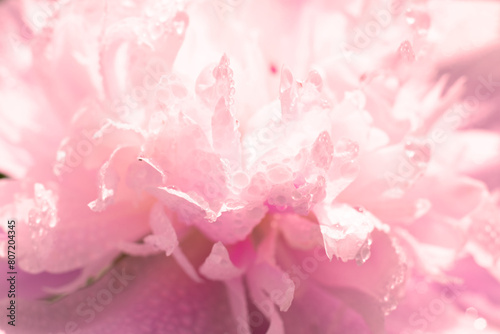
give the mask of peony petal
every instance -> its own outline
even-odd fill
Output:
[[[199,269],[200,273],[207,278],[212,280],[216,280],[227,281],[238,277],[242,275],[243,270],[235,266],[230,260],[228,251],[221,242],[214,243],[214,245],[209,256],[205,260],[205,261]]]
[[[210,282],[194,285],[175,263],[173,259],[161,255],[151,258],[125,259],[92,285],[56,302],[19,300],[19,307],[17,315],[15,333],[55,333],[80,330],[82,334],[132,333],[136,334],[142,332],[179,334],[184,333],[236,333],[234,320],[226,315],[230,312],[227,296],[222,283]],[[9,332],[6,322],[2,322],[0,328]]]
[[[331,260],[334,255],[344,261],[356,259],[362,262],[366,260],[365,255],[360,253],[369,252],[369,246],[371,243],[370,234],[373,230],[375,226],[374,217],[370,217],[346,205],[330,205],[320,204],[315,206],[314,211],[318,219],[321,232],[323,237],[326,253]]]
[[[294,334],[305,333],[357,333],[361,334],[366,333],[384,333],[384,322],[382,312],[373,307],[377,303],[369,297],[354,290],[340,288],[327,290],[308,282],[298,291],[290,309],[282,315],[284,320],[286,333]],[[366,310],[364,315],[358,309]]]
[[[151,210],[150,215],[150,223],[153,234],[148,236],[144,239],[145,243],[153,245],[158,248],[165,251],[167,256],[170,256],[175,250],[178,246],[178,242],[176,233],[174,228],[170,220],[164,211],[163,205],[156,203]]]
[[[407,273],[406,257],[402,250],[391,237],[375,229],[371,234],[373,241],[370,250],[371,254],[367,261],[360,265],[353,261],[344,262],[335,258],[330,261],[323,247],[319,246],[312,250],[306,251],[292,250],[288,245],[280,244],[277,253],[278,263],[282,268],[286,268],[290,278],[298,289],[305,281],[313,280],[326,287],[341,287],[350,288],[369,296],[377,301],[381,310],[387,312],[395,308],[402,294]]]

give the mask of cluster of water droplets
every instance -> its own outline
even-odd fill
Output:
[[[313,145],[311,152],[311,157],[313,162],[318,168],[322,168],[326,171],[329,169],[333,158],[334,149],[329,133],[326,131],[322,131],[324,132],[320,133]]]
[[[355,262],[356,260],[357,265],[361,265],[365,263],[370,257],[371,253],[370,248],[373,242],[371,235],[372,234],[368,234],[367,237],[364,242],[360,241],[358,241],[357,245],[359,249],[355,257]],[[364,215],[366,210],[362,207],[354,207],[355,210]]]
[[[50,189],[46,189],[42,184],[36,183],[34,187],[34,201],[35,207],[29,211],[29,223],[38,226],[43,226],[52,228],[56,226],[57,222],[56,211],[55,207],[56,205],[56,199],[53,193]]]
[[[34,192],[33,207],[29,212],[27,225],[33,250],[39,259],[42,259],[46,257],[50,251],[51,237],[49,231],[57,225],[58,220],[56,206],[57,198],[52,190],[37,182],[34,186]],[[37,261],[33,261],[32,263],[37,263]]]
[[[410,41],[406,40],[402,42],[398,51],[400,57],[408,62],[412,62],[417,58],[426,53],[426,51],[430,44],[427,38],[431,25],[431,17],[428,10],[424,4],[417,4],[413,4],[406,10],[404,15],[407,23],[413,33],[410,39]]]
[[[360,245],[358,243],[359,248],[358,252],[355,257],[355,262],[356,260],[357,265],[361,265],[365,263],[369,258],[371,254],[370,249],[371,243],[372,245],[372,240],[370,236],[368,236],[366,240]]]
[[[411,44],[408,40],[406,40],[402,42],[398,50],[399,55],[400,57],[408,62],[411,62],[415,60],[415,54],[413,48]]]
[[[196,81],[195,86],[195,91],[198,97],[206,104],[211,107],[214,107],[219,101],[222,96],[224,98],[229,106],[233,105],[235,92],[235,83],[233,77],[233,71],[230,67],[230,62],[228,56],[224,54],[217,65],[208,66],[201,72]]]
[[[372,239],[371,234],[374,228],[375,218],[369,214],[361,207],[354,207],[344,204],[337,204],[333,207],[329,206],[323,207],[319,206],[314,208],[315,213],[318,219],[329,257],[336,256],[343,261],[355,260],[358,265],[364,264],[370,257],[370,250],[372,243]]]
[[[334,155],[336,162],[340,162],[340,174],[342,178],[347,179],[353,179],[359,174],[360,166],[357,160],[359,151],[359,147],[358,143],[349,139],[345,138],[340,138],[334,147]]]
[[[327,197],[327,187],[339,188],[333,189],[332,196],[335,196],[356,178],[359,173],[360,167],[358,160],[359,145],[355,142],[346,138],[340,138],[334,146],[328,131],[323,131],[318,136],[310,148],[303,148],[292,158],[286,158],[278,164],[264,165],[265,177],[269,191],[268,203],[275,206],[281,210],[292,208],[297,214],[307,214],[314,203],[319,203]],[[334,186],[330,185],[326,180],[335,180]]]
[[[389,281],[385,287],[386,292],[381,299],[382,303],[382,310],[386,315],[395,310],[403,295],[404,285],[406,280],[407,272],[407,266],[404,264],[400,264],[397,268],[395,272],[391,277]]]
[[[267,204],[274,207],[280,211],[290,209],[299,214],[307,215],[312,204],[321,201],[325,196],[326,180],[324,174],[315,172],[315,164],[311,159],[311,155],[308,149],[304,148],[299,151],[295,157],[285,157],[270,163],[263,159],[258,165],[258,171],[250,178],[247,174],[245,178],[245,184],[246,188],[243,196],[250,199],[267,198]]]
[[[398,264],[391,269],[387,276],[386,283],[383,288],[381,298],[381,302],[382,310],[386,315],[395,310],[405,292],[405,285],[408,273],[408,266],[406,263],[405,253],[395,239],[391,239],[392,244],[398,258]]]
[[[279,97],[281,105],[282,115],[282,119],[285,121],[294,119],[303,112],[307,112],[317,108],[322,109],[329,108],[329,104],[326,98],[322,97],[323,80],[320,74],[314,70],[310,71],[305,81],[296,81],[288,68],[283,68],[280,81],[280,92]]]
[[[213,76],[216,80],[215,87],[215,93],[217,97],[222,96],[226,98],[229,105],[233,105],[233,99],[235,92],[234,82],[233,77],[233,72],[230,67],[230,63],[229,59],[225,53],[221,58],[221,59],[218,65],[213,70]]]
[[[168,35],[174,34],[178,36],[183,36],[187,27],[188,19],[187,15],[179,10],[182,10],[181,6],[171,1],[160,1],[147,6],[144,10],[144,15],[147,19],[146,28],[141,28],[144,30],[138,35],[145,39],[149,37],[154,41],[158,40]]]

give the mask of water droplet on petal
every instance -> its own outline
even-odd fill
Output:
[[[313,145],[311,152],[312,159],[315,164],[320,168],[327,170],[330,166],[333,157],[332,155],[334,150],[332,142],[329,133],[326,131],[322,131],[324,132],[320,133]]]
[[[432,205],[430,201],[428,199],[420,198],[416,200],[415,207],[416,207],[415,218],[419,218],[426,214],[430,209]]]
[[[409,41],[408,40],[404,40],[406,41],[402,42],[398,50],[398,53],[401,58],[409,62],[411,62],[415,60],[415,55],[412,47]]]
[[[429,14],[425,12],[413,9],[408,9],[405,15],[407,23],[420,35],[425,35],[428,31],[430,24],[431,20]]]
[[[419,142],[415,140],[408,140],[405,144],[405,153],[412,164],[420,169],[424,169],[429,161],[430,160],[431,152],[430,146],[422,142]]]
[[[297,201],[303,198],[303,196],[299,191],[295,190],[296,191],[293,191],[291,196],[292,198],[292,200]]]
[[[307,76],[306,82],[311,84],[315,86],[317,91],[320,92],[321,92],[323,84],[323,82],[322,78],[318,72],[314,70],[313,70],[308,73],[308,78]]]
[[[177,35],[182,35],[184,34],[186,29],[187,29],[189,19],[188,18],[187,14],[183,12],[179,12],[174,18],[172,24]]]
[[[355,258],[357,264],[360,265],[364,264],[369,258],[371,254],[370,252],[370,248],[372,241],[370,237],[369,236],[361,246],[356,255]]]
[[[364,213],[365,211],[364,207],[360,206],[354,206],[353,208],[357,211],[361,213]]]

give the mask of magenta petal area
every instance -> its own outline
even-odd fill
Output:
[[[18,316],[14,330],[8,326],[8,333],[39,334],[73,333],[88,334],[126,334],[149,333],[188,334],[236,334],[235,320],[228,316],[231,312],[224,284],[210,281],[195,283],[185,275],[172,258],[167,258],[163,255],[146,258],[127,258],[121,261],[95,283],[68,296],[55,301],[38,301],[18,300]],[[7,330],[6,322],[1,321],[0,329]]]
[[[313,333],[321,334],[323,333],[340,334],[348,333],[365,334],[380,334],[384,333],[384,324],[383,315],[378,306],[376,300],[361,292],[354,289],[344,288],[326,289],[314,284],[307,284],[304,288],[300,289],[295,297],[291,307],[287,312],[282,315],[285,325],[285,333],[290,334]]]

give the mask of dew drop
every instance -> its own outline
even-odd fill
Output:
[[[303,197],[303,195],[298,191],[296,190],[292,192],[291,196],[292,200],[297,201],[302,199]]]
[[[188,18],[186,13],[180,12],[174,18],[172,24],[177,35],[182,35],[184,34],[188,24]]]
[[[313,70],[308,73],[308,78],[307,76],[306,82],[311,84],[315,87],[318,92],[321,92],[323,84],[323,81],[321,76],[317,71]]]
[[[329,229],[328,234],[331,237],[337,240],[339,240],[343,239],[347,235],[347,231],[346,227],[338,222],[334,224],[333,224],[332,228]]]
[[[405,15],[406,21],[410,26],[414,25],[414,24],[416,20],[414,13],[414,11],[410,9],[408,9]]]
[[[411,163],[420,169],[424,169],[427,165],[430,159],[431,153],[430,147],[428,145],[412,140],[408,140],[405,144],[405,153]]]
[[[55,216],[53,212],[52,211],[49,215],[49,224],[48,224],[50,228],[54,228],[57,224],[57,219],[56,221]]]
[[[415,214],[415,218],[417,218],[421,217],[427,213],[430,209],[432,205],[430,201],[428,199],[420,198],[416,200],[415,207],[416,209]]]
[[[412,47],[409,41],[408,40],[404,40],[406,41],[402,42],[398,50],[398,53],[401,58],[409,62],[411,62],[415,60],[415,55]]]
[[[430,22],[431,20],[429,15],[425,12],[417,10],[412,9],[408,9],[405,15],[407,23],[420,35],[426,35],[430,26]]]
[[[357,264],[360,265],[364,264],[369,258],[371,254],[370,251],[370,247],[372,243],[372,241],[370,237],[369,236],[361,246],[356,255],[355,258]]]
[[[311,153],[312,159],[315,164],[320,168],[327,170],[330,166],[332,159],[333,147],[329,133],[326,131],[322,131],[324,132],[320,133],[313,145]]]
[[[364,207],[360,206],[357,206],[353,207],[355,210],[361,213],[364,213],[365,211]]]

